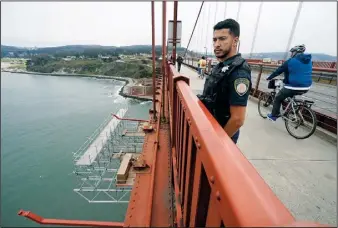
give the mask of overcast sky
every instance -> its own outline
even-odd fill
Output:
[[[38,47],[83,44],[93,44],[115,46],[142,44],[151,44],[151,2],[36,2],[1,2],[1,44],[6,45]],[[337,2],[304,2],[302,7],[294,36],[291,45],[305,43],[308,51],[314,53],[324,53],[337,56]],[[299,2],[264,2],[258,27],[256,40],[253,52],[262,52],[285,51]],[[236,19],[239,2],[228,2],[225,8],[225,2],[205,2],[200,18],[189,48],[203,51],[205,46],[211,51],[212,45],[212,26],[219,21],[229,17]],[[254,30],[256,23],[260,2],[242,2],[239,17],[239,22],[241,26],[241,41],[240,52],[247,53],[251,51]],[[178,20],[182,20],[182,46],[187,46],[200,6],[202,2],[178,2]],[[156,44],[162,44],[162,2],[155,2],[155,8]],[[167,20],[173,19],[173,2],[167,2]]]

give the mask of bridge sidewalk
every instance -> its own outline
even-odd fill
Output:
[[[314,135],[307,139],[303,140],[297,140],[290,136],[286,130],[282,120],[273,123],[260,117],[257,110],[257,103],[249,99],[245,123],[241,130],[238,146],[242,152],[256,169],[266,182],[285,205],[298,220],[316,221],[337,226],[336,213],[337,215],[336,188],[337,173],[336,175],[337,164],[336,160],[337,154],[336,146]],[[204,80],[198,78],[195,70],[182,65],[181,73],[190,78],[190,86],[195,94],[201,93],[204,85]]]

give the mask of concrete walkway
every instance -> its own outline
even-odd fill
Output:
[[[247,109],[246,120],[244,125],[241,130],[238,146],[242,152],[256,169],[279,198],[298,220],[315,221],[326,224],[337,226],[337,183],[337,164],[336,160],[337,156],[337,150],[336,146],[314,135],[307,139],[303,140],[297,140],[290,136],[287,131],[282,120],[273,123],[260,117],[257,108],[257,103],[254,98],[250,98]],[[204,80],[198,78],[197,71],[182,65],[181,73],[190,78],[190,84],[191,88],[195,94],[201,93],[204,85]]]

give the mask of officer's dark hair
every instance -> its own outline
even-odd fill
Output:
[[[202,55],[202,59],[205,59],[204,55],[203,57]]]
[[[214,31],[217,30],[225,29],[229,29],[229,33],[235,37],[239,37],[240,35],[240,27],[239,23],[235,20],[230,18],[219,22],[213,27]]]

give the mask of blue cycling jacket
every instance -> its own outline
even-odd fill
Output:
[[[295,89],[305,89],[309,88],[312,84],[312,60],[311,62],[312,57],[311,54],[308,54],[300,53],[295,56],[291,58],[286,61],[266,79],[270,80],[284,72],[284,80],[283,80],[285,89],[286,88]]]

